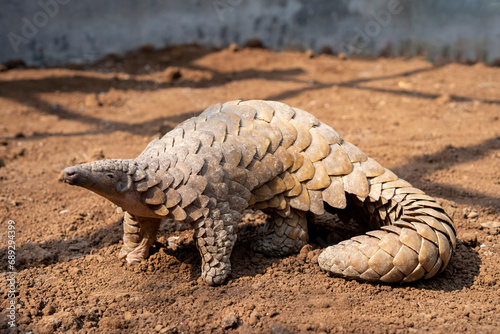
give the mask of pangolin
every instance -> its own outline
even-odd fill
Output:
[[[102,160],[69,167],[64,170],[64,182],[86,188],[108,199],[125,210],[123,244],[119,257],[129,263],[136,263],[146,258],[155,239],[161,220],[167,218],[192,224],[197,247],[202,257],[201,277],[210,285],[218,285],[224,282],[231,270],[230,256],[237,237],[237,226],[245,209],[260,209],[269,216],[253,245],[254,250],[272,256],[281,256],[297,252],[308,242],[308,218],[328,212],[345,214],[367,224],[373,230],[326,248],[319,256],[318,263],[323,270],[342,277],[375,282],[396,283],[427,279],[444,270],[449,262],[456,245],[456,234],[452,220],[435,200],[368,157],[354,145],[345,141],[331,128],[306,111],[279,102],[253,100],[249,101],[233,101],[209,107],[198,116],[184,121],[161,138],[153,140],[136,159]]]

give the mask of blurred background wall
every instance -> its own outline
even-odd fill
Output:
[[[500,0],[298,0],[193,0],[173,1],[151,0],[79,0],[2,0],[0,10],[0,63],[19,58],[30,65],[56,65],[94,61],[110,53],[119,54],[146,44],[158,47],[192,43],[208,46],[224,47],[232,43],[244,44],[248,39],[259,38],[266,47],[277,50],[289,48],[320,50],[327,46],[335,53],[363,56],[424,54],[432,61],[442,58],[467,62],[484,61],[491,64],[500,61]]]

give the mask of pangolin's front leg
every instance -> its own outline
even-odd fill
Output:
[[[230,256],[237,238],[237,225],[241,218],[241,214],[235,211],[227,210],[217,208],[211,210],[207,218],[203,218],[195,223],[195,233],[196,243],[202,258],[202,278],[210,285],[218,285],[223,283],[229,274],[231,270]]]
[[[275,256],[283,256],[298,252],[308,241],[308,231],[306,215],[304,212],[292,209],[284,216],[272,211],[269,217],[259,233],[259,237],[253,245],[253,249],[258,252],[268,255]]]
[[[123,241],[123,245],[118,257],[130,264],[137,264],[147,257],[149,253],[149,249],[154,243],[161,221],[160,219],[139,217],[137,218],[127,212],[126,212],[124,216],[123,226],[124,230]]]
[[[349,208],[353,215],[364,220],[373,227],[383,225],[380,230],[373,230],[364,235],[358,236],[329,247],[321,253],[318,259],[319,264],[323,269],[344,277],[372,281],[380,281],[388,283],[405,282],[411,282],[422,278],[427,279],[442,271],[447,265],[451,257],[456,244],[456,234],[452,221],[446,214],[440,205],[431,197],[425,194],[420,190],[413,187],[406,181],[400,180],[381,183],[382,195],[379,201],[371,202],[367,199],[364,203],[356,202]]]

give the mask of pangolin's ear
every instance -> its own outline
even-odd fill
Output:
[[[126,177],[126,182],[122,181],[119,181],[116,185],[116,190],[121,193],[125,192],[130,189],[132,189],[133,183],[132,176],[127,174]]]

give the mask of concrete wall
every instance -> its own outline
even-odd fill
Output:
[[[182,1],[146,0],[137,1],[131,0],[3,0],[0,9],[0,62],[21,58],[28,64],[43,65],[56,65],[71,62],[78,63],[96,60],[109,53],[122,53],[145,44],[152,44],[158,47],[189,43],[197,43],[209,46],[226,46],[233,42],[240,44],[251,38],[260,38],[267,47],[278,49],[290,47],[318,50],[329,45],[334,52],[363,55],[378,55],[383,51],[395,55],[413,55],[424,51],[431,60],[436,57],[445,57],[457,60],[481,60],[491,63],[500,58],[500,0],[327,0],[186,0]]]

